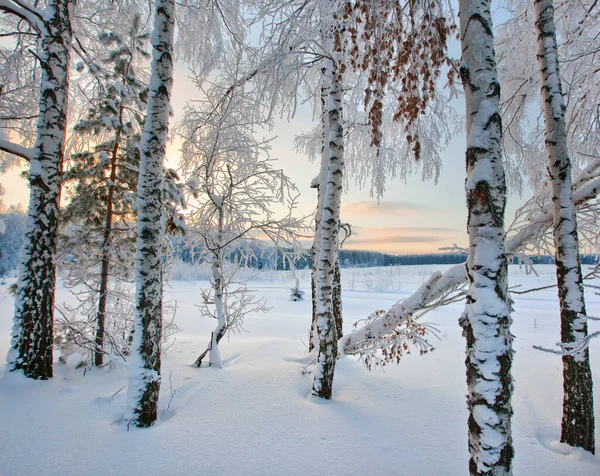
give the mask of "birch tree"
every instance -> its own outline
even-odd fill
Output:
[[[339,242],[341,198],[342,193],[344,168],[343,117],[343,74],[340,47],[334,48],[342,42],[343,28],[342,19],[337,17],[340,12],[334,10],[327,13],[333,19],[327,23],[323,31],[325,51],[330,52],[330,57],[326,59],[322,67],[321,102],[322,106],[323,148],[319,181],[319,198],[317,210],[314,244],[316,307],[316,322],[315,326],[318,343],[317,367],[313,382],[312,395],[320,398],[331,399],[334,370],[338,355],[337,342],[339,338],[336,327],[333,298],[335,265],[337,261]]]
[[[69,65],[72,36],[71,22],[74,0],[49,0],[44,11],[29,2],[4,0],[0,4],[0,11],[16,16],[31,27],[33,33],[39,36],[39,45],[36,55],[41,67],[41,79],[37,133],[34,146],[30,149],[1,140],[2,150],[24,158],[29,161],[30,198],[24,248],[21,261],[11,344],[7,359],[10,370],[20,370],[28,377],[36,379],[47,379],[53,376],[52,362],[53,356],[52,347],[55,277],[54,255],[56,251],[58,232],[59,208],[67,115],[69,80]]]
[[[207,348],[194,363],[199,368],[208,354],[209,366],[223,367],[218,344],[224,336],[241,330],[246,314],[267,310],[264,300],[257,299],[247,286],[247,280],[237,277],[238,271],[256,258],[254,250],[264,248],[266,241],[275,246],[276,257],[287,249],[293,252],[284,253],[283,260],[294,260],[294,251],[301,252],[297,241],[304,228],[303,219],[293,216],[299,192],[282,170],[275,169],[269,156],[271,140],[259,138],[259,134],[270,122],[255,105],[257,91],[242,84],[232,87],[227,86],[238,83],[239,61],[242,55],[238,50],[229,66],[225,66],[218,81],[204,92],[206,98],[194,107],[188,106],[185,117],[178,129],[184,140],[182,151],[182,169],[187,179],[187,188],[190,198],[190,240],[197,243],[203,251],[204,259],[211,265],[210,288],[202,291],[201,314],[216,319],[217,323]],[[197,76],[198,86],[203,87],[205,82]]]
[[[536,37],[532,4],[531,0],[507,0],[506,6],[511,15],[498,29],[496,38],[500,81],[503,86],[501,107],[505,131],[503,138],[506,156],[507,178],[511,186],[520,191],[527,182],[533,188],[541,186],[546,179],[546,155],[544,145],[544,124],[541,113],[543,107],[539,93],[542,85],[537,65],[532,59],[536,53]],[[560,64],[560,76],[564,93],[567,146],[573,167],[578,170],[598,156],[600,142],[598,133],[597,106],[600,96],[600,73],[596,66],[600,52],[600,28],[597,20],[600,4],[591,0],[581,2],[555,1],[555,18],[558,53]]]
[[[173,49],[175,18],[175,0],[156,0],[154,7],[154,30],[151,38],[152,58],[147,114],[140,146],[141,159],[138,189],[138,223],[136,269],[136,305],[134,321],[134,338],[132,356],[129,371],[126,418],[136,427],[149,427],[156,421],[158,414],[158,402],[161,378],[162,287],[163,279],[161,255],[165,225],[163,214],[163,164],[165,156],[170,109],[170,101],[173,78]]]
[[[573,194],[571,163],[568,152],[565,116],[565,106],[560,75],[553,0],[534,0],[534,13],[537,36],[537,55],[541,77],[546,151],[552,192],[555,257],[561,320],[561,341],[565,344],[583,340],[588,334],[579,249],[579,244]],[[563,356],[563,412],[561,428],[561,441],[574,446],[580,446],[591,452],[595,453],[593,387],[588,348],[574,354]]]
[[[367,122],[370,128],[371,145],[378,157],[382,143],[383,102],[386,92],[396,87],[400,90],[394,119],[402,124],[406,132],[405,137],[417,161],[421,156],[421,142],[418,135],[418,118],[425,113],[435,90],[435,80],[445,62],[446,39],[452,28],[442,14],[439,3],[430,1],[414,2],[407,6],[401,2],[376,2],[364,1],[330,5],[331,26],[324,28],[324,50],[331,53],[322,66],[323,144],[315,240],[317,320],[316,328],[319,341],[316,372],[313,384],[313,395],[327,399],[331,398],[334,370],[338,352],[333,309],[333,274],[338,252],[340,221],[339,216],[344,166],[344,151],[342,106],[344,101],[344,72],[350,68],[365,72],[368,78],[364,102],[368,111]]]
[[[460,0],[459,4],[462,53],[461,76],[465,94],[467,126],[467,141],[466,164],[467,168],[466,191],[468,214],[469,253],[466,265],[468,284],[465,309],[460,321],[467,344],[466,359],[469,449],[470,453],[469,469],[471,474],[511,474],[514,450],[512,445],[511,426],[512,407],[511,400],[513,386],[511,372],[512,357],[511,310],[507,279],[508,269],[504,239],[504,215],[506,199],[506,189],[502,158],[502,125],[499,112],[500,88],[497,78],[490,1]]]

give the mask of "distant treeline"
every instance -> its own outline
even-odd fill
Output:
[[[419,265],[450,265],[465,262],[467,258],[467,253],[428,253],[404,255],[395,255],[370,251],[341,249],[339,253],[340,265],[344,268]],[[235,261],[243,258],[246,266],[258,269],[266,269],[289,270],[291,266],[291,260],[285,258],[286,252],[270,247],[260,247],[255,244],[248,244],[247,246],[233,252],[228,259]],[[296,257],[293,263],[294,269],[304,269],[311,266],[311,257],[309,251]],[[197,248],[193,251],[188,248],[180,251],[178,257],[185,262],[193,262],[192,257],[202,255],[201,249]],[[554,260],[550,255],[530,256],[531,261],[535,264],[553,264]],[[586,254],[581,256],[582,264],[598,264],[598,255]],[[518,263],[515,258],[513,264]]]
[[[341,266],[346,268],[355,267],[366,267],[420,265],[434,265],[457,264],[465,261],[467,257],[466,253],[430,253],[403,255],[395,255],[370,251],[341,249],[339,255]],[[19,260],[20,250],[22,245],[25,221],[25,214],[21,209],[14,207],[0,211],[0,277],[14,272]],[[232,261],[242,261],[243,265],[249,267],[257,269],[266,269],[289,270],[291,266],[290,259],[283,257],[287,254],[271,246],[248,243],[231,253],[228,259]],[[179,239],[173,239],[174,257],[186,263],[197,263],[202,262],[203,251],[201,247],[192,247]],[[297,269],[305,269],[311,266],[311,254],[307,251],[295,257],[293,266]],[[554,264],[553,257],[546,255],[529,257],[534,264]],[[585,254],[581,256],[582,264],[589,265],[598,264],[598,255]],[[516,258],[513,263],[517,263]]]
[[[586,265],[594,265],[598,264],[599,260],[599,256],[595,254],[580,254],[581,264]],[[547,255],[543,255],[537,256],[529,256],[533,264],[554,264],[554,257]],[[511,264],[518,264],[518,259],[514,258]]]
[[[432,253],[401,255],[394,255],[370,251],[352,250],[346,250],[342,249],[339,254],[340,264],[343,267],[366,267],[385,266],[408,265],[448,264],[457,264],[465,261],[467,257],[467,253]]]

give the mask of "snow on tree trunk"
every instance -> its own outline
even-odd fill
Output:
[[[226,330],[226,320],[223,299],[223,277],[222,273],[223,257],[221,252],[214,256],[212,263],[213,284],[216,316],[217,318],[217,327],[213,332],[211,338],[209,357],[209,366],[222,367],[222,363],[218,345],[220,341],[225,334]]]
[[[537,54],[542,84],[543,111],[545,122],[545,141],[548,160],[548,171],[551,181],[553,210],[555,257],[561,321],[561,342],[566,343],[577,341],[587,336],[587,327],[581,268],[571,172],[571,162],[568,154],[565,118],[565,107],[559,70],[553,0],[535,0],[534,5],[535,24],[537,33]],[[573,446],[578,446],[595,453],[594,425],[593,385],[589,359],[589,352],[587,348],[573,355],[563,356],[563,412],[561,430],[561,441]]]
[[[55,266],[54,257],[57,245],[62,173],[67,118],[70,50],[72,37],[71,18],[73,2],[69,0],[49,0],[46,11],[48,16],[40,24],[40,49],[37,54],[41,65],[41,81],[37,135],[29,170],[30,194],[27,223],[20,267],[11,345],[7,360],[11,370],[22,370],[26,376],[36,379],[47,379],[53,376],[53,316],[55,285]]]
[[[471,474],[512,474],[511,466],[514,453],[511,434],[512,356],[511,311],[507,288],[507,262],[504,244],[504,213],[506,198],[506,189],[501,150],[502,127],[499,112],[500,86],[497,80],[490,7],[490,0],[460,0],[459,6],[462,47],[461,75],[465,92],[467,125],[467,169],[466,190],[468,213],[469,254],[466,265],[469,286],[467,292],[465,309],[460,321],[466,341],[467,402],[469,411],[468,426],[470,459],[469,466]]]
[[[342,309],[341,286],[341,272],[338,258],[334,270],[332,299],[333,313],[338,341],[343,335],[343,322]],[[316,348],[318,344],[316,328],[317,318],[316,283],[315,275],[317,269],[313,266],[311,270],[312,312],[312,320],[309,338],[309,344],[308,351],[311,352]]]
[[[157,0],[155,4],[154,29],[151,40],[153,51],[147,113],[143,136],[140,143],[141,157],[138,192],[138,226],[136,268],[136,302],[132,356],[129,370],[127,418],[137,427],[148,427],[154,423],[158,414],[158,402],[161,379],[161,352],[163,267],[161,257],[165,224],[163,216],[163,163],[165,155],[170,111],[170,98],[173,80],[173,53],[175,0]]]
[[[331,399],[335,365],[338,354],[337,341],[339,337],[337,333],[333,305],[334,270],[338,255],[338,240],[340,225],[340,212],[344,167],[343,144],[342,109],[343,93],[338,61],[327,60],[323,72],[323,83],[325,103],[323,113],[324,145],[320,178],[317,229],[315,237],[316,249],[316,289],[317,317],[316,326],[318,341],[317,367],[313,384],[312,395],[326,399]]]

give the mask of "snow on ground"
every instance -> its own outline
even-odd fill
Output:
[[[310,301],[288,301],[293,278],[287,273],[273,273],[265,279],[253,282],[253,286],[272,306],[270,313],[247,318],[246,331],[222,342],[223,369],[194,368],[190,366],[206,345],[213,322],[198,315],[199,282],[174,281],[167,291],[167,298],[178,302],[176,321],[182,331],[164,361],[160,421],[152,429],[127,431],[121,420],[125,409],[126,367],[84,372],[74,368],[75,361],[56,366],[56,378],[46,382],[29,381],[15,374],[5,374],[0,381],[0,476],[27,475],[362,475],[468,475],[464,361],[464,342],[457,320],[462,310],[462,302],[427,314],[426,321],[437,323],[443,339],[435,343],[436,351],[425,356],[411,355],[387,370],[369,372],[357,361],[346,358],[337,365],[333,401],[324,403],[310,399],[312,377],[300,372],[310,320]],[[533,350],[532,344],[551,346],[559,340],[558,307],[555,289],[516,297],[514,318],[515,350],[514,370],[515,382],[513,432],[516,450],[514,469],[516,475],[600,475],[600,458],[558,443],[561,405],[561,358]],[[389,269],[343,270],[345,324],[349,330],[352,323],[379,308],[384,309],[416,289],[437,266],[406,267]],[[0,288],[0,356],[8,351],[13,302],[4,283]],[[511,266],[511,285],[540,286],[553,282],[553,266],[538,266],[539,277],[525,275],[524,270]],[[600,343],[598,338],[590,347],[595,384],[596,418],[600,420]],[[600,316],[600,296],[587,292],[588,313]],[[309,294],[308,274],[302,273],[301,286]],[[60,288],[58,302],[71,299],[67,290]],[[593,322],[591,330],[598,330],[600,325]]]

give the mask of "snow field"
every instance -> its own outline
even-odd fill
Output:
[[[76,355],[65,365],[55,365],[56,377],[48,382],[29,381],[15,374],[4,375],[0,382],[0,468],[1,476],[43,475],[321,475],[463,475],[468,473],[464,362],[464,341],[457,321],[463,309],[462,302],[428,313],[423,320],[436,323],[443,340],[432,340],[437,350],[424,356],[408,355],[398,365],[369,373],[360,362],[347,358],[338,362],[332,402],[319,402],[309,397],[313,377],[299,371],[306,363],[305,353],[310,321],[310,301],[289,302],[289,289],[294,282],[289,272],[254,281],[251,287],[267,299],[272,311],[247,318],[244,332],[221,341],[225,369],[194,369],[191,365],[206,345],[215,322],[198,315],[199,287],[207,282],[173,281],[166,289],[166,300],[177,300],[176,324],[182,329],[163,361],[160,422],[151,429],[128,431],[122,420],[125,409],[127,370],[124,363],[111,370],[75,370]],[[558,307],[555,289],[515,297],[513,374],[515,379],[513,434],[516,451],[513,470],[516,475],[600,475],[600,458],[558,443],[562,392],[560,357],[533,350],[533,344],[549,347],[559,340]],[[372,276],[378,269],[342,270],[345,327],[350,331],[352,323],[379,308],[385,309],[417,288],[438,266],[405,266],[395,270],[395,292],[378,292],[360,284],[359,276]],[[0,287],[0,355],[8,351],[13,299],[7,292],[8,283]],[[510,285],[523,284],[522,288],[542,286],[554,281],[553,266],[537,266],[540,276],[526,276],[523,270],[510,266]],[[592,370],[595,376],[596,418],[600,418],[600,344],[597,339],[591,346]],[[589,315],[600,315],[600,297],[588,291],[586,295]],[[308,274],[300,274],[301,289],[309,293]],[[60,286],[57,303],[70,299],[69,292]],[[599,323],[592,322],[590,330],[600,329]]]

